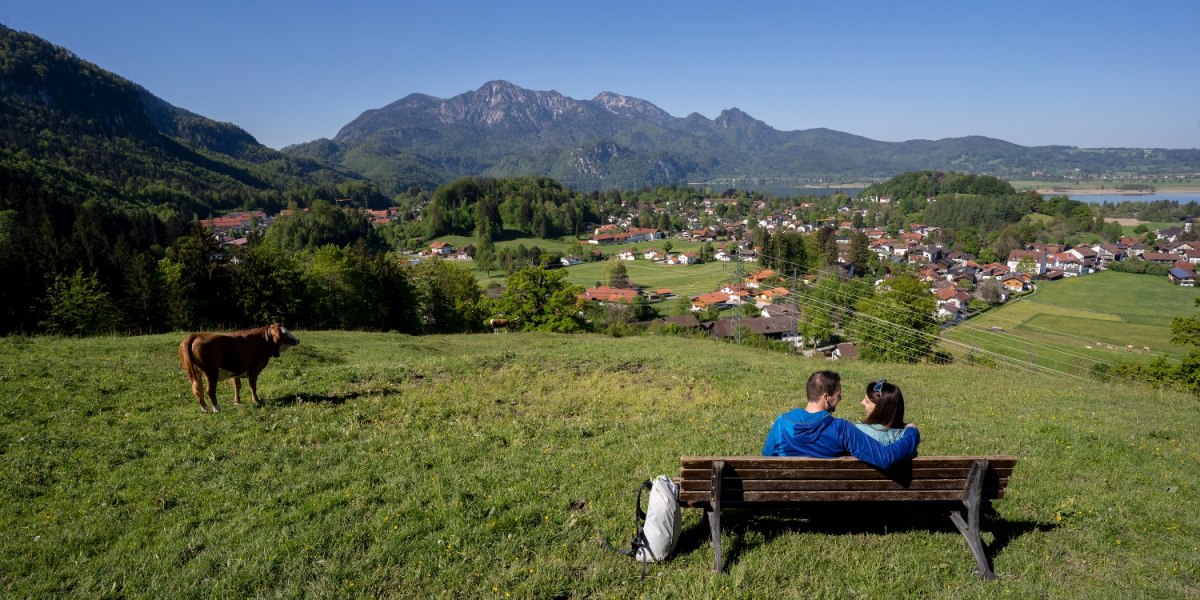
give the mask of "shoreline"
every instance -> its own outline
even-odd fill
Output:
[[[1104,195],[1137,196],[1150,196],[1158,194],[1193,193],[1200,191],[1195,188],[1183,187],[1156,187],[1155,191],[1122,190],[1094,188],[1036,188],[1036,192],[1043,195],[1067,194],[1076,195]]]

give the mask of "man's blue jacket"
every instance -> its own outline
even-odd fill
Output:
[[[906,428],[905,433],[895,442],[889,445],[883,445],[862,432],[848,421],[834,417],[827,411],[810,413],[803,409],[793,409],[777,418],[766,439],[762,452],[764,456],[800,456],[820,458],[831,458],[850,454],[862,461],[884,470],[897,462],[915,456],[920,437],[916,428]]]

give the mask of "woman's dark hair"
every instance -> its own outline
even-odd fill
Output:
[[[892,428],[899,428],[904,427],[904,399],[901,390],[893,384],[881,380],[867,385],[866,394],[875,404],[875,409],[862,421],[867,424],[877,424]]]

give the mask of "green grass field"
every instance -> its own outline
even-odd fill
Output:
[[[302,345],[272,362],[259,382],[265,406],[232,405],[228,382],[218,388],[226,412],[201,415],[176,361],[178,334],[125,338],[0,338],[0,530],[0,589],[11,598],[411,597],[673,597],[1184,598],[1200,596],[1199,436],[1195,398],[1136,386],[1072,381],[981,367],[833,363],[695,339],[535,334],[410,337],[391,334],[301,331]],[[983,525],[999,580],[977,581],[966,545],[948,521],[903,509],[833,513],[726,513],[724,542],[730,576],[711,573],[712,553],[699,512],[687,509],[677,554],[639,581],[640,566],[599,546],[599,530],[619,544],[629,539],[636,486],[647,476],[677,473],[679,455],[755,455],[774,416],[800,403],[798,391],[811,370],[836,366],[846,380],[845,416],[855,416],[862,385],[881,376],[902,386],[910,418],[921,426],[923,455],[1013,454],[1021,458],[1006,494]]]
[[[1172,318],[1193,316],[1196,311],[1194,299],[1200,296],[1200,289],[1175,287],[1164,277],[1112,272],[1104,272],[1039,284],[1037,293],[990,311],[944,332],[943,337],[955,343],[944,344],[944,348],[959,355],[965,354],[964,344],[1051,369],[1085,373],[1095,364],[1122,361],[1144,362],[1162,353],[1176,361],[1187,353],[1187,348],[1170,344],[1170,326]]]
[[[500,241],[495,243],[497,250],[506,248],[514,249],[519,245],[523,245],[527,248],[537,246],[544,251],[571,254],[577,246],[575,239],[569,237],[558,239],[528,238],[518,238]],[[478,244],[478,239],[470,236],[460,236],[449,235],[436,238],[437,241],[445,241],[457,248]]]
[[[716,290],[733,272],[735,267],[729,263],[713,262],[702,265],[668,265],[640,259],[624,263],[633,283],[647,289],[670,289],[679,295],[695,295]],[[596,282],[607,283],[605,272],[607,261],[585,263],[567,268],[568,281],[586,288],[593,286]],[[573,239],[551,240],[536,238],[517,238],[496,243],[497,248],[516,248],[520,243],[528,248],[537,246],[543,250],[571,254],[578,248]],[[597,249],[613,257],[625,249],[637,249],[643,251],[653,247],[662,251],[667,240],[656,240],[652,242],[598,246],[582,245],[588,251]],[[475,269],[476,279],[483,288],[493,285],[504,285],[507,276],[500,270],[486,271]],[[703,243],[684,239],[671,238],[672,253],[691,252],[697,251]],[[476,243],[474,238],[462,236],[442,236],[439,240],[448,242],[457,248]],[[747,263],[743,267],[747,275],[760,269],[759,265]]]
[[[1119,193],[1118,186],[1126,184],[1146,184],[1154,186],[1161,191],[1165,189],[1189,191],[1200,191],[1200,179],[1190,179],[1178,180],[1174,178],[1165,178],[1157,182],[1148,182],[1143,179],[1123,179],[1110,180],[1106,182],[1090,181],[1077,182],[1069,181],[1025,180],[1010,180],[1009,182],[1016,190],[1034,189],[1099,190],[1111,193]]]
[[[497,249],[514,249],[519,245],[523,245],[527,248],[537,246],[544,251],[558,252],[567,255],[574,253],[581,244],[586,251],[599,250],[607,255],[615,255],[626,249],[639,249],[643,251],[653,247],[663,251],[663,246],[668,240],[672,245],[672,253],[696,251],[700,248],[702,242],[679,238],[662,239],[651,242],[643,242],[607,245],[589,245],[586,240],[577,240],[571,237],[566,237],[559,239],[548,239],[528,237],[519,237],[494,243]],[[470,236],[443,236],[435,239],[447,242],[457,248],[478,244],[478,239]]]
[[[677,295],[695,295],[718,290],[723,282],[731,278],[735,272],[735,264],[720,262],[712,262],[699,265],[670,265],[642,260],[623,262],[632,283],[649,290],[669,288]],[[609,262],[594,262],[574,266],[567,268],[568,282],[585,287],[592,287],[597,281],[607,285],[606,268]],[[743,272],[747,274],[759,270],[759,266],[746,264]]]
[[[1147,221],[1132,225],[1126,225],[1122,227],[1124,235],[1131,236],[1141,235],[1133,231],[1140,225],[1145,225],[1148,231],[1153,232],[1153,231],[1166,229],[1174,227],[1183,227],[1184,222],[1156,222]]]
[[[643,260],[623,262],[631,282],[647,290],[670,289],[677,295],[696,295],[717,290],[722,284],[734,275],[736,266],[730,263],[714,262],[698,265],[671,265]],[[606,286],[608,282],[606,271],[612,260],[584,263],[564,268],[568,282],[586,288],[594,286],[598,282]],[[477,270],[476,277],[481,286],[503,285],[507,279],[503,271],[492,271],[490,275]],[[755,264],[745,263],[744,274],[753,273],[761,268]]]

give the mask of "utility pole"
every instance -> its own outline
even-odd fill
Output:
[[[735,342],[740,345],[742,343],[743,315],[744,307],[739,304],[735,311],[734,321],[733,325],[734,329],[733,333]],[[731,277],[731,290],[734,285],[742,285],[745,281],[745,269],[739,253],[737,258],[733,262],[735,263]]]

